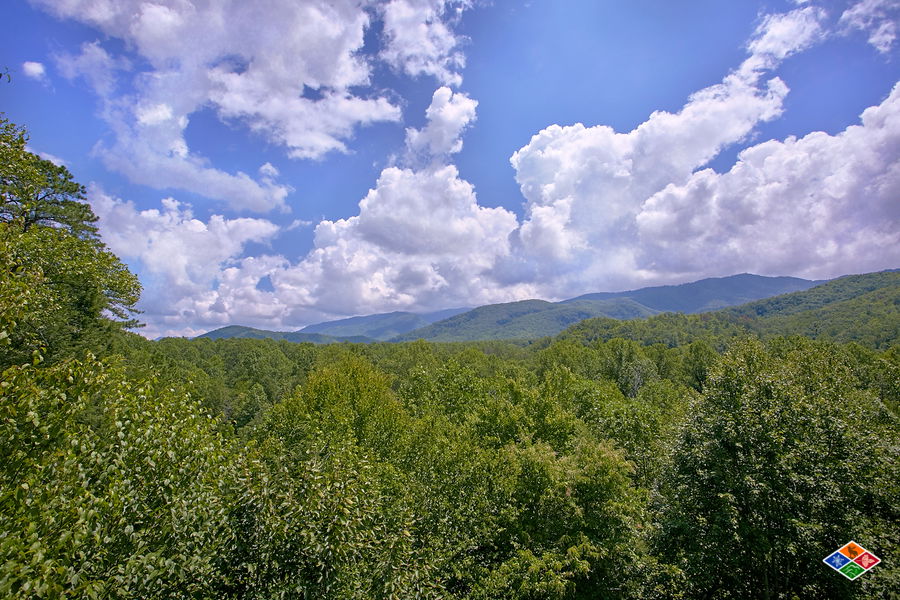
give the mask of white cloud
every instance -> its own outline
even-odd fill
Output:
[[[22,70],[25,75],[30,78],[40,82],[46,82],[47,78],[45,66],[41,62],[27,61],[22,63]]]
[[[38,155],[45,160],[47,160],[58,166],[66,166],[69,164],[65,160],[57,156],[50,153],[44,152],[39,152]]]
[[[414,168],[389,167],[383,170],[374,188],[361,200],[359,214],[351,218],[318,223],[315,232],[315,248],[302,261],[271,278],[289,305],[344,315],[395,309],[432,309],[476,301],[490,302],[507,298],[511,291],[494,286],[491,273],[497,260],[510,254],[509,237],[518,225],[515,215],[505,209],[479,207],[473,186],[460,178],[456,167],[447,163],[448,156],[462,147],[460,137],[467,124],[474,120],[476,102],[465,95],[439,87],[426,114],[428,121],[423,130],[407,129],[407,145]]]
[[[384,18],[385,44],[383,59],[411,74],[429,73],[442,81],[458,83],[462,60],[450,22],[468,3],[454,0],[427,1],[395,0],[386,4],[372,0],[274,0],[263,5],[251,2],[160,0],[32,0],[58,17],[77,20],[123,42],[150,67],[128,73],[127,82],[132,91],[126,96],[117,95],[116,73],[130,66],[120,57],[114,57],[97,42],[83,46],[81,55],[60,57],[61,68],[70,78],[81,75],[89,79],[104,104],[102,112],[114,132],[114,142],[97,147],[107,166],[126,174],[132,181],[161,188],[176,187],[228,202],[232,207],[260,211],[281,207],[290,189],[271,180],[256,180],[245,173],[224,173],[188,147],[184,132],[193,113],[210,106],[221,119],[242,124],[274,144],[284,147],[289,157],[318,159],[330,152],[348,152],[347,143],[359,126],[400,119],[400,108],[371,86],[372,57],[364,53],[364,35],[374,13]]]
[[[656,112],[631,132],[621,134],[606,126],[550,126],[533,137],[529,143],[510,158],[526,202],[526,219],[519,232],[520,265],[504,265],[504,278],[517,276],[550,282],[543,287],[544,296],[555,297],[658,281],[663,276],[639,261],[636,243],[638,233],[636,219],[645,200],[669,185],[681,185],[725,147],[747,139],[758,124],[779,117],[788,88],[780,78],[766,75],[785,57],[808,47],[821,37],[820,19],[825,15],[817,9],[808,7],[765,18],[749,44],[750,56],[722,82],[694,93],[678,113]]]
[[[292,189],[288,186],[279,184],[270,178],[255,179],[243,172],[229,173],[209,166],[204,158],[190,153],[182,135],[183,127],[177,126],[178,132],[170,136],[165,134],[176,128],[160,128],[157,132],[137,131],[119,123],[119,135],[111,146],[100,144],[96,147],[108,167],[124,174],[133,182],[161,189],[170,188],[188,190],[207,197],[224,200],[232,209],[265,212],[275,208],[285,209],[285,198]]]
[[[447,87],[442,87],[434,92],[432,101],[426,112],[427,124],[421,131],[410,127],[406,132],[407,160],[415,164],[421,162],[446,161],[450,155],[461,151],[463,145],[461,135],[465,128],[475,120],[477,102],[462,93],[454,93]]]
[[[455,166],[436,160],[417,168],[384,168],[376,184],[359,203],[359,215],[347,219],[321,221],[315,228],[314,248],[308,255],[293,263],[278,255],[239,259],[247,242],[269,240],[278,230],[271,222],[258,219],[226,219],[215,215],[206,222],[196,219],[189,208],[171,199],[164,200],[161,210],[137,211],[134,206],[92,189],[92,205],[101,219],[101,230],[109,247],[153,279],[152,289],[159,291],[142,302],[155,328],[144,333],[191,334],[233,322],[286,330],[334,316],[398,309],[434,309],[454,305],[505,300],[512,294],[527,295],[531,288],[496,287],[492,273],[498,260],[510,254],[509,236],[519,226],[514,214],[504,209],[479,207],[472,185],[461,179]],[[441,135],[451,130],[459,137],[466,123],[474,119],[474,102],[464,95],[438,89],[424,129],[408,131],[409,136],[428,141],[421,148],[434,148],[438,159],[459,145],[458,139]],[[259,283],[264,276],[271,282],[271,291],[260,290]],[[284,232],[312,223],[296,220]],[[275,167],[264,165],[262,171],[271,171]]]
[[[78,54],[61,54],[55,58],[60,71],[66,79],[84,78],[91,86],[98,95],[105,98],[111,96],[115,90],[117,83],[117,72],[131,69],[130,62],[123,58],[114,58],[102,47],[98,41],[83,43]]]
[[[97,41],[83,44],[79,55],[58,55],[57,62],[63,75],[70,79],[84,77],[104,102],[100,113],[115,133],[111,143],[99,142],[94,149],[107,167],[124,174],[133,182],[160,189],[173,188],[182,189],[227,202],[233,208],[262,212],[277,208],[285,208],[285,199],[292,188],[277,183],[273,176],[264,174],[259,181],[242,172],[228,173],[209,165],[207,160],[190,152],[184,134],[189,122],[186,114],[194,109],[187,106],[176,85],[162,77],[137,76],[137,81],[152,80],[167,90],[152,94],[119,95],[119,77],[133,68],[128,60],[110,55]]]
[[[337,314],[353,314],[402,308],[432,308],[479,299],[487,300],[508,292],[494,289],[489,274],[497,258],[509,253],[508,237],[517,225],[515,215],[501,208],[486,208],[478,205],[472,186],[459,178],[455,167],[450,165],[418,171],[393,167],[384,170],[376,186],[360,203],[360,214],[352,218],[318,223],[315,232],[315,248],[302,262],[272,278],[276,288],[285,289],[291,305],[310,306]]]
[[[767,57],[766,68],[773,68],[776,61],[781,61],[790,55],[806,49],[817,42],[822,40],[825,34],[822,23],[826,16],[825,12],[822,8],[808,7],[787,13],[767,15],[757,29],[748,46],[751,55],[758,57]]]
[[[276,225],[261,219],[228,219],[215,215],[205,222],[194,217],[189,207],[170,198],[162,201],[161,209],[138,211],[133,204],[110,197],[93,187],[90,202],[99,217],[103,238],[110,248],[140,272],[148,290],[140,304],[151,327],[141,332],[146,335],[193,335],[230,323],[278,329],[295,329],[305,324],[339,316],[397,309],[433,309],[472,302],[493,302],[507,299],[512,290],[496,288],[490,272],[498,258],[509,254],[509,235],[517,226],[515,215],[503,209],[479,207],[472,186],[459,178],[455,167],[449,165],[417,171],[392,167],[385,169],[373,190],[360,203],[360,215],[347,219],[320,222],[315,228],[315,248],[295,264],[277,254],[240,258],[247,242],[265,242],[278,232]],[[273,291],[260,290],[259,282],[268,276]],[[296,222],[284,231],[309,223]]]
[[[290,225],[285,228],[284,231],[290,231],[298,228],[311,226],[313,223],[312,221],[300,219],[294,219],[290,224]]]
[[[47,152],[39,151],[29,146],[26,146],[26,151],[36,154],[41,158],[45,160],[49,161],[58,166],[68,166],[68,162],[60,157]]]
[[[445,86],[435,91],[424,128],[407,130],[405,163],[384,169],[375,185],[360,202],[357,216],[317,223],[313,249],[298,261],[271,255],[240,259],[247,243],[269,240],[279,228],[260,219],[195,219],[188,208],[170,200],[160,210],[139,212],[126,202],[95,200],[95,209],[115,232],[111,246],[162,282],[148,304],[158,331],[195,333],[232,322],[285,330],[330,317],[394,310],[424,310],[535,297],[562,298],[585,292],[671,282],[743,271],[821,277],[896,266],[900,244],[900,91],[864,113],[861,124],[833,136],[822,133],[756,144],[744,150],[731,170],[721,175],[703,167],[726,147],[749,140],[760,123],[779,117],[789,87],[771,72],[781,61],[823,39],[823,12],[806,5],[789,13],[764,18],[748,46],[749,57],[719,83],[694,93],[677,113],[658,111],[629,133],[619,133],[606,126],[548,126],[510,158],[527,205],[521,224],[509,210],[479,206],[473,186],[461,178],[449,158],[461,148],[461,135],[475,118],[476,101]],[[132,108],[131,127],[161,128],[189,113],[172,98],[144,94]],[[156,153],[203,165],[186,147],[164,147],[173,136],[160,135]],[[274,184],[278,169],[267,163],[259,168],[257,185]],[[280,234],[310,223],[296,220]],[[192,256],[190,263],[165,257]]]
[[[861,0],[842,13],[840,23],[849,30],[853,29],[863,31],[869,35],[868,42],[880,52],[886,54],[891,50],[897,37],[898,29],[898,21],[900,21],[900,0]]]
[[[268,320],[277,316],[277,304],[271,308],[264,302],[252,309],[248,290],[238,289],[241,279],[262,272],[260,265],[266,265],[269,270],[284,260],[278,257],[239,258],[248,242],[266,243],[278,233],[278,227],[267,220],[248,218],[228,219],[215,214],[205,222],[194,217],[191,207],[170,198],[162,200],[160,208],[140,211],[131,203],[109,195],[95,185],[89,187],[89,200],[94,211],[98,216],[103,239],[112,251],[140,271],[146,288],[140,304],[153,328],[146,333],[154,337],[162,333],[177,333],[177,330],[164,330],[164,324],[169,323],[183,327],[185,323],[225,323],[237,314],[229,306],[241,305],[246,315],[261,315]]]
[[[381,7],[386,45],[380,56],[388,63],[412,76],[431,75],[443,84],[459,86],[463,79],[459,72],[465,64],[464,54],[458,49],[460,40],[448,23],[472,5],[468,0],[391,0]]]
[[[279,174],[279,170],[275,166],[268,162],[267,162],[260,166],[259,171],[260,175],[264,177],[271,178],[276,178]]]
[[[900,136],[900,84],[882,104],[865,110],[859,124],[833,136],[820,132],[781,141],[768,141],[743,150],[731,171],[720,175],[708,169],[697,172],[684,184],[672,184],[646,200],[637,216],[640,267],[664,276],[691,277],[713,273],[745,271],[766,274],[792,274],[814,278],[894,267],[900,262]]]

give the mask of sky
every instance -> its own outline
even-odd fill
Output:
[[[419,312],[533,298],[550,300],[742,273],[821,279],[900,266],[900,0],[687,0],[493,0],[8,0],[0,55],[12,81],[0,83],[0,112],[30,132],[30,150],[67,167],[86,188],[104,241],[142,280],[142,335],[191,335],[232,324],[286,331],[341,317],[401,310]]]

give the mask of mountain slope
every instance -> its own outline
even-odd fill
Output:
[[[619,320],[647,317],[660,312],[676,312],[695,313],[713,310],[779,294],[808,289],[819,282],[790,277],[768,277],[749,274],[741,274],[728,277],[706,279],[682,285],[659,286],[628,291],[589,294],[556,303],[533,300],[484,306],[397,337],[391,341],[411,340],[420,338],[433,341],[467,341],[497,339],[530,339],[557,334],[574,323],[589,318],[606,317]]]
[[[196,337],[213,339],[234,338],[269,339],[281,340],[299,343],[304,342],[309,342],[317,344],[327,344],[344,342],[367,343],[374,341],[370,338],[359,336],[351,336],[343,337],[331,336],[314,333],[288,332],[262,330],[249,327],[232,325],[220,328],[203,334]]]
[[[726,310],[721,313],[737,320],[750,319],[749,327],[763,336],[784,335],[798,335],[841,342],[855,341],[874,348],[886,348],[900,340],[900,272],[895,270],[861,275],[845,276],[803,292],[775,297]]]
[[[824,283],[789,277],[768,277],[746,274],[710,279],[674,286],[661,286],[623,292],[591,294],[556,303],[534,300],[483,306],[472,310],[456,309],[423,315],[400,312],[349,318],[310,326],[298,332],[275,332],[239,327],[224,327],[200,337],[260,337],[318,343],[332,343],[337,341],[370,342],[375,340],[406,341],[420,338],[433,341],[464,341],[537,338],[556,335],[569,327],[571,336],[592,338],[625,337],[671,344],[701,337],[710,337],[722,340],[751,332],[766,336],[793,333],[838,340],[856,339],[879,348],[896,338],[896,306],[894,292],[873,293],[879,290],[896,288],[900,272],[885,272],[844,277]],[[706,312],[701,315],[661,315],[645,321],[622,321],[649,317],[661,311],[696,313],[710,307],[718,307],[750,297],[755,301],[715,312]],[[410,329],[428,319],[435,319],[430,324]],[[582,327],[572,325],[586,319],[592,319]],[[775,296],[755,299],[768,294]]]
[[[790,277],[768,277],[744,273],[732,276],[717,278],[709,278],[685,284],[649,287],[629,291],[586,294],[563,302],[568,303],[588,299],[629,298],[649,308],[662,312],[675,312],[696,313],[716,310],[782,294],[805,290],[815,286],[823,282]]]
[[[396,312],[354,317],[315,324],[301,329],[300,333],[310,334],[315,333],[339,337],[362,336],[378,340],[387,340],[433,323],[470,310],[469,308],[455,308],[435,312],[422,314],[407,312]]]
[[[630,299],[624,298],[602,300],[584,300],[568,303],[553,303],[541,300],[529,300],[483,306],[394,338],[392,341],[423,339],[434,341],[466,341],[500,339],[529,339],[554,335],[573,323],[592,317],[609,316],[619,319],[637,318],[649,316],[656,312]]]
[[[890,270],[859,275],[848,275],[825,282],[801,293],[784,294],[734,307],[721,312],[737,316],[764,317],[773,317],[777,315],[789,315],[801,312],[818,309],[837,302],[853,299],[878,289],[895,287],[900,284],[900,270]]]
[[[854,341],[866,346],[883,350],[900,341],[900,285],[873,290],[854,298],[835,301],[821,307],[788,314],[777,314],[760,318],[753,329],[763,336],[784,335],[802,335],[810,338],[844,342]]]
[[[620,337],[635,340],[645,344],[661,343],[671,346],[685,344],[698,339],[706,339],[721,347],[735,337],[752,334],[767,337],[786,335],[798,335],[841,342],[855,341],[873,348],[886,348],[900,342],[900,271],[888,271],[875,273],[842,277],[807,290],[782,295],[715,312],[689,315],[666,313],[643,320],[620,321],[608,318],[589,319],[571,326],[559,335],[559,339],[571,339],[586,343]]]

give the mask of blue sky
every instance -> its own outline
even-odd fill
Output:
[[[631,0],[627,2],[424,0],[272,0],[264,4],[219,0],[13,0],[5,8],[6,27],[0,50],[13,82],[0,85],[0,109],[31,132],[31,150],[64,163],[87,188],[105,241],[142,279],[145,335],[191,335],[231,323],[288,330],[331,318],[396,310],[424,311],[536,297],[550,299],[746,272],[819,278],[898,267],[900,246],[900,55],[897,40],[900,0],[826,0],[749,2]]]

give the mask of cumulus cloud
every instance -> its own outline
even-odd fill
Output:
[[[502,208],[480,207],[472,185],[459,177],[456,167],[443,160],[460,146],[459,135],[474,116],[475,101],[443,87],[435,92],[424,129],[408,131],[408,144],[433,158],[417,166],[384,168],[376,184],[360,202],[358,215],[345,219],[322,221],[315,226],[313,250],[295,263],[276,255],[240,258],[247,242],[264,242],[275,236],[312,223],[296,220],[281,232],[273,223],[260,219],[228,219],[215,215],[205,222],[194,217],[191,208],[170,198],[162,201],[161,209],[138,211],[133,204],[113,198],[94,187],[91,191],[91,202],[100,219],[105,242],[118,254],[133,263],[153,282],[151,295],[141,303],[157,328],[146,333],[189,334],[229,323],[238,323],[288,329],[329,317],[395,309],[433,309],[473,302],[502,301],[516,291],[494,285],[492,271],[498,258],[510,255],[509,235],[519,226],[514,214]],[[261,173],[275,176],[274,166],[262,165]],[[271,285],[259,286],[264,277]]]
[[[748,45],[751,56],[748,64],[757,65],[763,68],[773,68],[777,63],[790,55],[801,51],[822,40],[826,32],[822,24],[827,12],[814,6],[785,13],[769,15],[765,16],[755,32]]]
[[[258,180],[242,172],[228,173],[209,165],[206,159],[190,152],[184,134],[189,122],[187,115],[197,108],[190,99],[177,102],[183,89],[169,78],[150,78],[145,74],[137,76],[137,81],[152,79],[159,89],[152,93],[119,95],[120,77],[132,70],[131,62],[122,57],[114,57],[96,41],[82,44],[78,54],[61,54],[55,58],[60,71],[67,79],[83,78],[102,100],[101,114],[115,134],[111,143],[98,143],[96,150],[106,166],[124,174],[133,182],[156,188],[178,188],[227,202],[232,208],[265,211],[285,206],[284,201],[291,189],[276,182],[273,176],[264,175]],[[156,100],[154,94],[164,99]]]
[[[497,257],[509,253],[508,237],[517,225],[515,215],[501,208],[479,207],[472,185],[460,178],[455,167],[448,165],[419,171],[391,167],[382,172],[377,184],[361,202],[359,216],[334,222],[324,221],[316,227],[315,248],[308,257],[286,276],[286,281],[296,288],[313,290],[322,308],[348,314],[377,310],[381,307],[432,307],[490,295],[493,285],[487,275]]]
[[[465,129],[476,119],[476,101],[445,86],[435,91],[423,128],[406,130],[406,151],[398,165],[384,169],[372,189],[361,199],[357,216],[317,223],[312,251],[297,259],[274,255],[240,258],[247,243],[264,241],[310,223],[298,220],[281,230],[263,219],[196,219],[188,206],[167,199],[157,211],[138,211],[128,203],[98,195],[93,202],[112,248],[161,282],[151,288],[165,291],[146,301],[160,332],[194,333],[233,322],[284,330],[338,316],[397,310],[424,310],[535,297],[560,298],[591,291],[620,289],[749,271],[772,275],[790,274],[816,278],[897,266],[900,250],[900,90],[864,112],[859,123],[833,136],[819,132],[796,138],[764,141],[744,148],[731,170],[721,174],[704,167],[726,147],[749,141],[760,124],[780,116],[789,87],[772,72],[787,58],[825,38],[823,11],[802,2],[796,11],[765,17],[747,45],[748,57],[719,83],[692,94],[678,112],[655,112],[629,133],[601,125],[548,126],[510,158],[526,203],[522,222],[509,210],[480,206],[473,186],[462,178],[450,158],[460,150]],[[132,107],[131,127],[160,127],[188,113],[164,99],[145,95]],[[274,184],[278,169],[264,163],[253,182]],[[191,158],[186,148],[172,147],[167,153]],[[192,256],[190,264],[166,256]]]
[[[442,87],[434,92],[432,101],[426,112],[427,124],[421,129],[408,128],[406,134],[407,160],[412,163],[439,161],[446,161],[450,155],[462,150],[463,144],[461,136],[465,128],[475,120],[477,101],[462,93],[454,93],[447,87]]]
[[[381,57],[394,67],[412,76],[431,75],[444,84],[459,86],[463,79],[459,72],[465,64],[464,54],[459,50],[460,40],[448,23],[472,5],[469,0],[391,0],[381,7],[386,41]]]
[[[810,6],[764,19],[748,45],[750,56],[720,83],[694,93],[678,113],[658,111],[629,133],[620,133],[607,126],[551,126],[538,133],[510,159],[526,201],[526,218],[518,234],[521,264],[504,265],[503,278],[528,278],[553,282],[545,287],[545,293],[555,296],[633,285],[659,280],[661,276],[639,260],[636,244],[638,233],[636,218],[646,200],[670,184],[684,185],[696,170],[718,155],[723,148],[747,139],[758,124],[780,116],[788,87],[781,79],[767,74],[787,56],[808,47],[821,37],[820,21],[825,14]]]
[[[896,86],[886,101],[863,112],[860,123],[834,136],[818,131],[799,139],[771,140],[743,150],[732,170],[720,175],[709,169],[698,171],[684,184],[671,184],[646,200],[637,216],[639,251],[637,261],[641,267],[661,274],[690,278],[701,274],[746,271],[768,274],[788,273],[816,278],[896,266],[900,260],[900,120],[900,86]]]
[[[898,21],[900,21],[900,0],[863,0],[856,3],[841,14],[840,23],[848,30],[859,30],[868,34],[868,42],[880,52],[886,54],[892,49],[897,36]]]
[[[290,157],[317,159],[330,152],[348,152],[346,144],[359,126],[400,119],[400,107],[371,86],[372,57],[364,53],[364,35],[374,13],[384,19],[385,46],[383,59],[411,74],[429,74],[449,83],[460,80],[453,70],[463,66],[456,39],[447,20],[469,5],[465,2],[396,0],[387,3],[362,0],[276,0],[264,6],[254,3],[123,0],[33,0],[55,16],[84,22],[109,37],[121,39],[140,60],[141,68],[133,68],[120,56],[113,56],[98,42],[84,45],[79,55],[59,57],[61,69],[68,77],[85,76],[103,101],[103,113],[114,133],[114,142],[97,146],[107,165],[139,183],[160,188],[176,187],[228,202],[232,207],[260,211],[281,207],[290,189],[273,181],[217,169],[189,148],[184,134],[192,114],[210,106],[222,120],[240,123],[272,143],[282,146]],[[127,93],[118,91],[115,79],[126,72]]]
[[[395,309],[430,309],[474,301],[494,301],[506,298],[511,291],[497,288],[490,275],[497,258],[510,254],[509,236],[518,225],[514,214],[502,208],[487,208],[479,205],[472,185],[459,177],[456,167],[446,162],[448,155],[462,147],[459,137],[466,125],[475,118],[475,102],[463,94],[442,87],[436,91],[427,113],[428,121],[422,130],[407,130],[407,147],[420,156],[425,155],[430,159],[410,168],[390,167],[382,172],[374,188],[360,202],[358,216],[334,221],[322,221],[315,229],[314,249],[301,262],[271,277],[274,285],[295,306],[312,306],[333,314],[352,314]]]
[[[141,273],[146,289],[140,305],[153,327],[147,332],[151,335],[180,332],[180,329],[166,329],[166,325],[184,328],[184,323],[223,324],[239,313],[246,319],[258,317],[267,321],[277,317],[278,305],[269,303],[242,284],[248,277],[257,275],[257,280],[284,260],[279,257],[239,258],[248,242],[267,243],[278,231],[278,227],[267,220],[250,218],[229,219],[215,214],[205,221],[195,218],[191,207],[172,198],[163,199],[159,209],[138,210],[133,203],[109,195],[96,185],[91,185],[88,195],[92,208],[99,218],[103,239],[112,251],[135,267]]]

